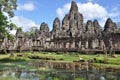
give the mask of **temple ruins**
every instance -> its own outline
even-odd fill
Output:
[[[90,53],[109,52],[119,52],[120,50],[120,33],[118,28],[115,22],[113,22],[111,18],[108,18],[106,22],[105,21],[104,29],[102,29],[99,23],[96,19],[94,21],[90,20],[88,20],[85,24],[84,21],[84,16],[78,11],[78,7],[75,1],[72,1],[71,3],[71,7],[69,13],[65,15],[61,23],[58,17],[54,19],[53,24],[53,28],[50,32],[49,26],[45,22],[41,23],[39,30],[36,30],[34,37],[35,38],[27,38],[23,36],[25,35],[20,32],[18,32],[17,31],[16,36],[13,42],[11,42],[5,38],[2,44],[1,45],[1,49],[5,49],[9,51],[46,51],[65,52],[77,52]]]

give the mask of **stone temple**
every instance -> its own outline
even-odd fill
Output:
[[[70,52],[83,52],[88,53],[93,52],[91,53],[104,52],[110,52],[114,51],[115,52],[119,52],[120,50],[120,33],[118,28],[115,22],[112,21],[109,17],[105,23],[104,29],[103,30],[96,19],[94,21],[88,20],[85,24],[84,22],[84,18],[82,14],[78,11],[78,7],[76,3],[77,2],[72,1],[70,10],[68,14],[66,14],[62,21],[62,25],[61,23],[59,19],[60,18],[55,18],[53,22],[53,29],[50,31],[48,26],[46,22],[41,23],[39,30],[36,30],[34,38],[26,38],[21,32],[17,32],[16,36],[13,42],[8,41],[10,40],[5,39],[1,47],[2,50],[3,48],[10,51],[32,51],[30,50],[37,51],[45,51]]]

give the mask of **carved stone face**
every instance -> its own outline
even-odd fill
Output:
[[[56,31],[56,29],[60,29],[60,23],[56,21],[53,23],[53,27]]]
[[[73,29],[77,29],[77,24],[76,20],[71,20],[70,23],[70,28]]]
[[[44,31],[47,32],[49,32],[49,28],[47,24],[46,23]]]
[[[75,37],[76,31],[74,30],[71,31],[71,36],[74,37]]]
[[[104,32],[111,33],[116,33],[117,29],[116,24],[109,18],[108,18],[105,24],[104,28]]]
[[[47,24],[43,22],[40,27],[40,31],[45,32],[49,32],[49,28]]]
[[[87,24],[90,26],[92,25],[92,22],[90,21],[89,20]]]
[[[94,31],[94,28],[91,20],[88,20],[86,27],[87,31]]]
[[[62,29],[66,31],[69,30],[69,21],[65,21],[64,20]]]
[[[53,23],[53,29],[54,31],[59,30],[60,30],[60,22],[59,18],[55,18],[54,22]]]
[[[98,27],[99,25],[98,21],[95,19],[93,23],[94,27]]]

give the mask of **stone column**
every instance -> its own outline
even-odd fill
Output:
[[[88,41],[86,41],[85,48],[88,49]]]
[[[73,41],[71,45],[71,48],[75,48],[75,42]]]
[[[79,49],[81,49],[81,41],[79,41]]]

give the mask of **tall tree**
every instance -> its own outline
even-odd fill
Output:
[[[10,19],[13,17],[14,17],[14,10],[16,10],[17,6],[16,1],[18,0],[0,0],[0,40],[1,42],[4,37],[8,37],[9,39],[10,33],[9,35],[9,31],[15,28],[16,26],[16,25],[12,23]]]
[[[22,35],[23,31],[22,32],[22,27],[17,27],[16,32],[16,33],[15,37],[18,37]]]

